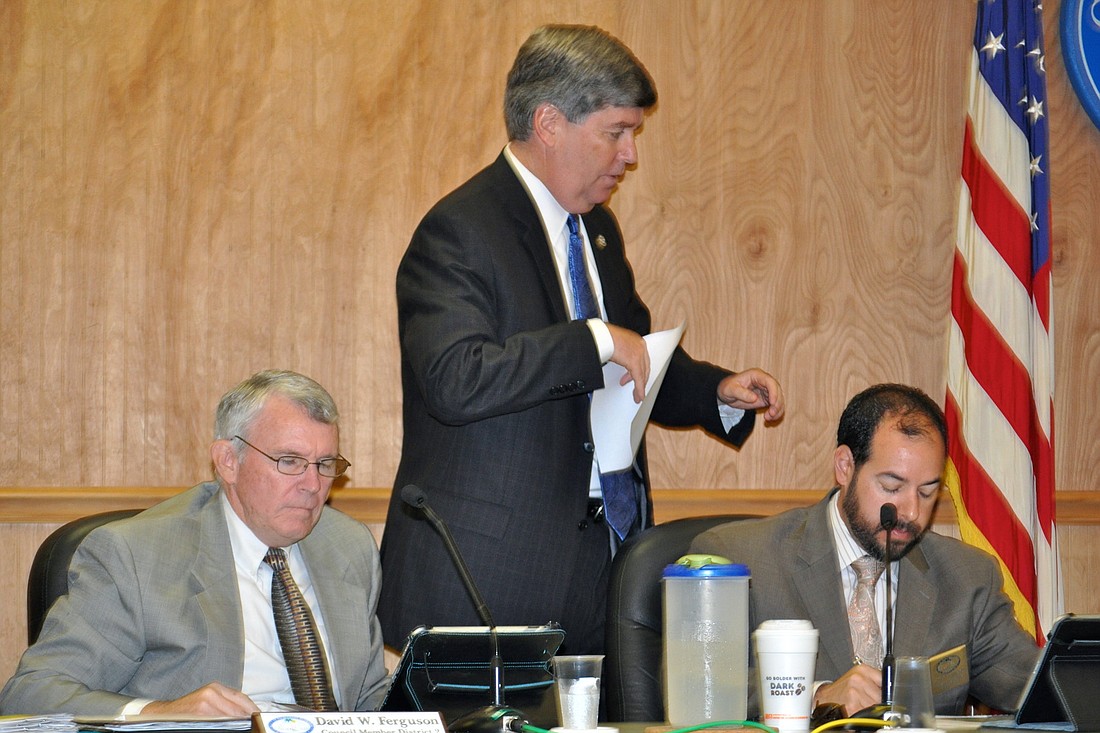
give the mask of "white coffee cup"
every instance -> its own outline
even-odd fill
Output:
[[[762,622],[753,634],[754,645],[757,663],[758,691],[762,722],[784,733],[799,733],[809,730],[813,704],[813,689],[819,633],[808,620],[779,619]]]

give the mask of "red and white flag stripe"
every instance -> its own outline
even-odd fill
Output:
[[[954,501],[963,539],[998,556],[1021,624],[1041,641],[1054,618],[1062,612],[1063,597],[1054,514],[1053,422],[1053,343],[1051,314],[1050,217],[1043,58],[1041,48],[1041,9],[1031,0],[995,0],[978,3],[962,161],[956,248],[953,271],[946,406],[950,439],[946,484]]]

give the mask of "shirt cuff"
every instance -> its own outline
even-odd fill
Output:
[[[596,318],[591,318],[586,320],[586,322],[593,336],[598,351],[601,364],[605,364],[610,360],[614,353],[614,343],[608,327],[606,323],[600,319]]]
[[[152,699],[136,698],[126,704],[119,713],[119,717],[125,716],[136,715],[141,713],[145,706],[152,702]]]
[[[724,428],[727,433],[735,427],[743,418],[745,414],[745,410],[741,408],[736,408],[718,400],[718,410],[721,421]]]

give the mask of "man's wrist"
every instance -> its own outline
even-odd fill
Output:
[[[823,680],[813,682],[813,706],[817,706],[821,702],[818,698],[818,695],[821,688],[832,683],[832,680]]]
[[[601,365],[608,363],[614,354],[614,340],[606,323],[600,319],[596,318],[591,318],[586,320],[586,324],[589,328],[592,334],[599,356]]]

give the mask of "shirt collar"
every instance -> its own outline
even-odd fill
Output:
[[[269,547],[259,539],[237,514],[229,502],[223,489],[220,498],[226,520],[235,564],[248,576],[259,579],[261,570],[268,567],[264,560]],[[298,553],[298,544],[285,548],[289,563],[292,554]]]
[[[839,504],[840,491],[838,491],[830,500],[829,518],[838,559],[838,563],[841,569],[850,566],[852,562],[867,554],[852,535],[840,513]]]
[[[524,186],[532,200],[537,210],[546,231],[551,237],[555,237],[564,230],[569,214],[561,205],[541,180],[533,173],[514,155],[509,144],[503,151],[505,158]]]

